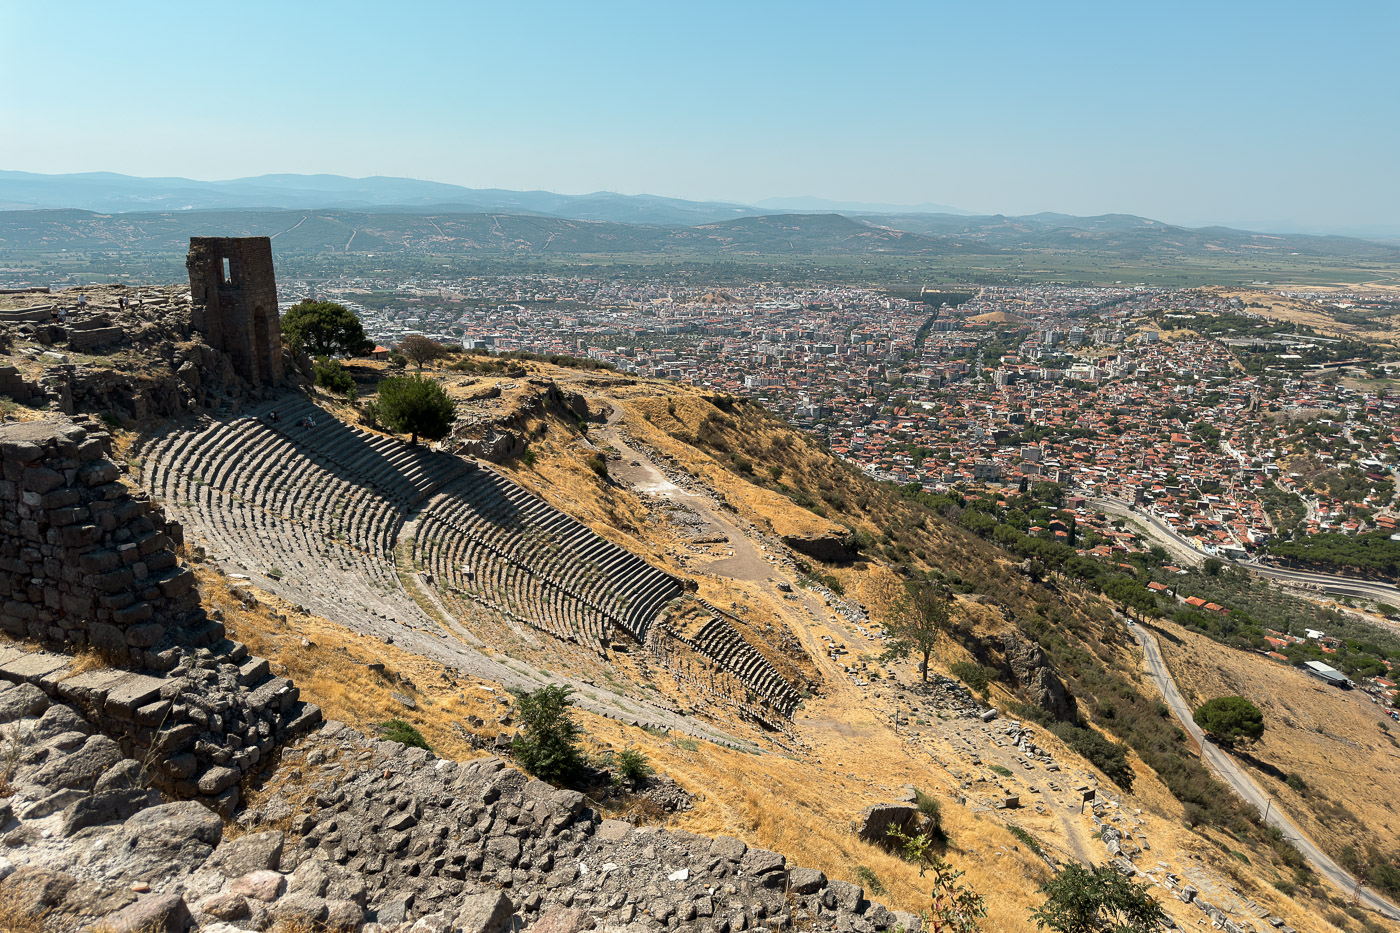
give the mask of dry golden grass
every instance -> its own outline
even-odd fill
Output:
[[[676,458],[693,470],[697,477],[719,491],[744,515],[777,536],[845,534],[842,526],[795,506],[788,497],[739,478],[728,468],[692,446],[678,441],[670,432],[674,430],[693,432],[698,424],[717,410],[712,404],[693,390],[667,386],[664,397],[654,392],[621,400],[625,413],[623,422],[634,437],[661,452]],[[754,437],[770,444],[777,432],[757,432]]]
[[[1321,303],[1309,300],[1289,298],[1263,290],[1232,288],[1213,288],[1205,291],[1224,298],[1237,298],[1246,305],[1251,303],[1264,306],[1245,308],[1248,312],[1261,314],[1271,319],[1312,328],[1322,335],[1345,337],[1371,342],[1395,342],[1400,339],[1400,318],[1387,318],[1391,326],[1369,329],[1336,320]],[[1325,288],[1309,288],[1308,291],[1325,291]]]
[[[944,823],[952,842],[944,857],[968,873],[967,881],[988,899],[991,911],[986,930],[1028,930],[1027,910],[1037,901],[1032,892],[1048,875],[1044,865],[1024,851],[1015,853],[1013,840],[992,821],[958,807],[948,799],[948,788],[935,785],[928,768],[909,755],[902,742],[869,715],[822,708],[824,701],[812,701],[811,718],[839,716],[839,728],[826,730],[811,756],[751,755],[703,743],[658,736],[585,714],[579,715],[592,739],[620,746],[631,743],[646,753],[658,769],[702,797],[692,811],[671,817],[671,826],[705,834],[732,833],[753,844],[783,853],[792,863],[818,868],[832,877],[860,882],[855,869],[863,864],[875,872],[889,892],[879,898],[891,906],[918,912],[927,908],[929,884],[912,865],[878,847],[860,841],[850,830],[850,823],[866,805],[884,800],[908,782],[944,799]],[[879,783],[855,774],[879,774]]]
[[[68,673],[64,675],[64,680],[86,673],[107,668],[112,666],[111,661],[95,648],[82,648],[73,656],[68,665]]]
[[[375,734],[379,723],[396,718],[415,725],[440,755],[463,760],[480,755],[451,723],[465,724],[473,714],[488,722],[482,733],[494,735],[499,728],[494,721],[503,707],[495,701],[503,693],[498,687],[449,671],[435,663],[311,615],[298,614],[292,606],[267,593],[258,598],[287,617],[279,622],[266,608],[246,609],[230,590],[223,577],[197,565],[206,606],[222,609],[229,636],[245,643],[253,654],[267,658],[298,685],[304,698],[320,706],[326,719],[341,720],[367,734]],[[391,697],[394,691],[413,697],[420,708],[410,711]],[[385,664],[384,675],[369,670],[372,663]],[[404,678],[413,681],[413,689],[402,682]]]
[[[270,928],[270,933],[324,933],[325,927],[305,918],[281,919]]]
[[[33,901],[15,881],[8,879],[0,883],[0,933],[47,933],[50,911],[33,912],[32,907]]]
[[[1366,840],[1393,852],[1400,847],[1400,803],[1396,797],[1400,779],[1400,726],[1388,721],[1361,691],[1344,692],[1330,687],[1292,667],[1248,652],[1225,649],[1204,637],[1167,623],[1161,627],[1175,637],[1158,639],[1180,691],[1193,707],[1216,696],[1243,695],[1264,712],[1266,728],[1263,738],[1239,758],[1255,780],[1287,809],[1316,843],[1335,854],[1344,844]],[[1301,776],[1308,790],[1299,793],[1282,778],[1289,773]]]
[[[834,724],[809,758],[747,754],[679,736],[659,735],[579,710],[575,713],[587,732],[589,749],[638,747],[659,769],[702,798],[691,812],[671,817],[669,825],[706,833],[728,832],[787,855],[795,863],[817,867],[832,876],[856,880],[856,865],[872,868],[890,891],[882,900],[911,911],[926,908],[927,885],[914,866],[855,838],[847,825],[865,805],[887,799],[902,784],[912,783],[945,797],[948,789],[933,786],[928,772],[870,712],[853,714],[838,708],[843,700],[813,714]],[[502,709],[483,686],[377,640],[358,637],[331,623],[311,616],[292,616],[280,623],[267,608],[245,609],[218,575],[199,567],[207,603],[222,608],[229,631],[296,681],[306,699],[321,706],[327,718],[339,719],[371,735],[379,722],[395,717],[413,723],[441,755],[464,760],[478,755],[452,726],[474,713],[487,721],[486,733],[496,730],[494,719]],[[949,804],[944,821],[954,842],[946,857],[968,873],[968,881],[990,899],[995,929],[1030,929],[1024,917],[1045,869],[1027,853],[1012,851],[1013,841],[990,822]],[[412,678],[419,709],[409,712],[388,696],[402,687],[367,672],[373,660]],[[259,596],[281,613],[292,611],[273,596]],[[879,784],[855,774],[880,774]]]
[[[1031,930],[1028,913],[1049,870],[1004,830],[1000,818],[956,805],[957,780],[890,728],[888,717],[824,655],[818,635],[828,630],[855,653],[877,651],[879,645],[833,617],[810,592],[783,599],[763,585],[680,570],[675,537],[664,522],[652,521],[645,501],[628,490],[603,482],[584,464],[591,451],[571,424],[550,416],[547,431],[532,441],[536,465],[509,464],[505,472],[611,539],[698,581],[702,595],[724,608],[735,602],[755,642],[786,629],[798,638],[811,657],[794,668],[823,683],[821,694],[804,705],[794,724],[798,753],[747,754],[678,735],[659,735],[579,710],[590,749],[637,747],[662,771],[698,797],[694,810],[665,818],[671,826],[706,833],[728,832],[786,855],[791,860],[858,883],[857,866],[872,869],[889,892],[879,898],[892,906],[917,911],[927,908],[928,882],[914,867],[852,835],[849,825],[863,807],[893,798],[908,783],[940,798],[951,843],[945,855],[989,901],[988,930]],[[281,622],[264,609],[246,611],[217,575],[200,568],[211,603],[224,609],[231,634],[279,665],[327,715],[370,733],[384,719],[401,718],[417,727],[440,754],[461,759],[478,754],[452,724],[480,715],[486,737],[497,732],[498,692],[377,640],[359,636],[265,596],[289,621]],[[639,440],[678,458],[757,526],[782,533],[831,533],[841,527],[738,475],[728,465],[673,438],[667,429],[668,399],[690,431],[716,407],[689,388],[643,382],[603,392],[623,405],[625,426]],[[1291,902],[1268,887],[1269,874],[1244,865],[1181,823],[1181,808],[1149,770],[1133,759],[1139,780],[1125,805],[1142,809],[1154,856],[1173,864],[1194,855],[1302,929],[1327,929],[1310,905]],[[918,530],[937,563],[996,596],[984,604],[961,599],[965,615],[980,632],[1008,624],[1002,611],[1027,612],[1037,600],[1053,601],[1078,614],[1093,609],[1083,594],[1030,591],[999,552],[933,520]],[[1088,820],[1056,812],[1025,809],[1014,818],[1060,859],[1103,852],[1087,848]],[[873,533],[901,524],[906,534],[924,520],[896,497],[883,492],[847,517]],[[880,563],[829,570],[879,618],[878,593],[896,578]],[[825,453],[800,441],[784,462],[812,467],[820,482],[834,483],[841,475]],[[418,710],[407,711],[389,696],[403,685],[368,672],[372,661],[413,679]],[[595,376],[528,363],[530,371],[596,396]],[[1072,769],[1083,764],[1043,730],[1036,738]],[[935,670],[968,655],[951,640],[940,647]],[[1172,902],[1166,904],[1180,919],[1194,923],[1197,911]],[[623,660],[613,674],[635,682],[642,678]],[[658,813],[633,807],[622,815],[656,821]],[[779,430],[760,425],[759,442],[772,445]],[[724,713],[712,717],[727,729],[746,728]],[[993,703],[1010,699],[1003,687],[993,686]],[[1128,669],[1136,662],[1124,651],[1119,662]]]

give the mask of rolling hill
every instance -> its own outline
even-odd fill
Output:
[[[1093,256],[1122,262],[1229,261],[1242,265],[1318,261],[1340,264],[1400,262],[1400,246],[1342,237],[1276,236],[1217,228],[1193,230],[1126,215],[1081,218],[1045,214],[1026,218],[925,215],[854,217],[830,213],[745,216],[686,226],[630,223],[523,213],[399,208],[372,210],[207,210],[107,213],[71,209],[0,212],[0,250],[44,253],[96,250],[183,257],[190,235],[273,236],[278,255],[351,254],[466,257],[484,259],[590,256],[696,258],[732,256],[905,257],[914,259],[1033,255]]]

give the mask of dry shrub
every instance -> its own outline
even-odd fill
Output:
[[[0,885],[0,933],[46,933],[49,910],[34,912],[32,901],[18,884],[3,881]]]
[[[269,933],[326,933],[327,927],[303,917],[278,920],[271,928]]]
[[[82,674],[104,669],[114,666],[111,660],[100,651],[90,647],[82,649],[76,653],[68,663],[68,671],[62,679],[68,679]]]

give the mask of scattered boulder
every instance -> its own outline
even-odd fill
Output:
[[[803,868],[795,868],[788,873],[788,885],[791,892],[800,895],[809,895],[818,893],[827,883],[826,876],[821,872],[813,869]]]
[[[269,870],[256,870],[237,878],[230,884],[229,892],[269,903],[282,895],[286,888],[286,877],[277,872]]]
[[[155,877],[169,877],[192,872],[210,856],[222,838],[222,823],[218,815],[201,804],[193,801],[183,801],[147,808],[127,819],[113,844],[109,846],[109,870],[112,875],[134,881]]]
[[[889,830],[892,826],[902,832],[909,833],[915,829],[921,817],[917,808],[909,804],[895,803],[884,803],[870,806],[862,810],[855,827],[855,832],[862,840],[883,846],[889,843]]]
[[[845,536],[834,534],[820,534],[810,533],[799,535],[787,535],[782,537],[783,543],[796,552],[826,563],[849,563],[858,559],[859,552],[848,544]]]
[[[103,929],[112,933],[184,933],[193,923],[193,919],[182,897],[172,894],[152,894],[139,898],[128,907],[104,919]]]
[[[467,897],[463,900],[456,915],[455,926],[463,933],[506,933],[510,928],[514,907],[510,899],[502,892],[497,891]]]
[[[277,869],[281,860],[285,836],[279,830],[245,835],[239,838],[222,842],[209,860],[208,866],[218,869],[230,877],[248,876],[255,872]]]

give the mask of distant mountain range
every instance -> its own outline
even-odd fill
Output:
[[[406,178],[378,177],[356,179],[335,175],[271,175],[211,182],[179,178],[143,178],[111,173],[51,175],[0,170],[0,210],[77,208],[104,213],[238,209],[363,210],[398,210],[464,213],[497,212],[552,215],[574,219],[632,223],[684,225],[774,212],[753,206],[601,192],[584,195],[563,195],[549,192],[478,189]]]
[[[974,216],[975,212],[937,203],[926,203],[915,205],[899,205],[880,203],[841,201],[812,197],[770,198],[755,202],[756,207],[769,211],[778,211],[787,213],[830,212],[865,214],[887,214],[930,213],[969,216]]]
[[[1260,234],[1221,227],[1185,228],[1123,213],[1086,217],[1048,213],[1018,217],[975,215],[940,204],[902,206],[805,198],[775,199],[749,205],[602,192],[577,196],[538,191],[470,188],[405,178],[379,177],[356,179],[333,175],[270,175],[212,183],[178,178],[142,178],[110,173],[55,175],[0,171],[0,250],[110,249],[183,255],[189,235],[274,235],[279,253],[380,253],[496,256],[646,254],[664,255],[969,256],[1033,251],[1092,254],[1099,258],[1163,263],[1235,257],[1251,265],[1282,259],[1400,262],[1400,244],[1330,236]]]
[[[337,253],[395,255],[448,255],[519,259],[535,256],[657,255],[662,256],[861,256],[956,257],[1044,253],[1074,253],[1157,264],[1233,258],[1252,267],[1299,259],[1400,263],[1400,246],[1340,237],[1263,235],[1222,228],[1186,229],[1128,215],[1083,218],[1051,214],[1022,217],[987,217],[916,214],[851,217],[833,213],[744,216],[690,225],[639,224],[509,212],[466,212],[448,208],[418,209],[398,206],[366,210],[195,210],[106,213],[69,209],[0,212],[0,251],[102,250],[183,255],[191,235],[272,236],[278,255]]]

